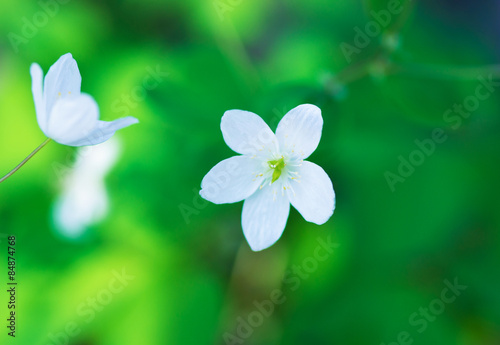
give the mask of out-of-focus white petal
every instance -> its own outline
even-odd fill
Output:
[[[110,169],[114,166],[120,154],[121,148],[121,144],[118,138],[113,138],[106,142],[98,145],[81,148],[78,149],[78,158],[74,166],[75,171],[82,176],[93,176],[96,178],[104,177]]]
[[[108,211],[109,203],[104,181],[105,177],[117,161],[120,151],[120,144],[118,140],[114,139],[103,144],[79,149],[74,167],[68,167],[70,172],[62,177],[63,191],[55,203],[53,215],[55,224],[58,231],[66,237],[71,238],[77,238],[90,226],[104,219]]]
[[[90,226],[102,220],[108,212],[108,197],[105,189],[102,184],[86,183],[88,181],[81,181],[76,185],[64,192],[55,203],[54,214],[57,229],[65,236],[69,238],[78,238]]]
[[[256,155],[274,153],[278,151],[278,142],[275,135],[261,117],[251,112],[239,110],[230,110],[225,112],[221,120],[221,130],[226,144],[234,151],[241,154]]]
[[[37,119],[39,126],[44,133],[46,129],[47,125],[47,115],[44,103],[42,84],[43,84],[43,72],[41,68],[37,63],[33,63],[30,68],[30,72],[32,80],[32,91]]]
[[[333,214],[335,206],[335,195],[330,178],[322,168],[315,164],[310,162],[304,161],[302,165],[298,170],[299,176],[298,180],[292,180],[291,185],[294,190],[287,190],[289,199],[292,205],[299,211],[306,221],[312,222],[320,225],[326,222]]]
[[[73,142],[81,140],[87,137],[96,127],[99,116],[99,111],[98,106],[94,99],[90,96],[85,94],[63,98],[56,102],[49,116],[47,128],[45,134],[50,138],[57,142],[65,145],[69,145]]]
[[[304,159],[308,157],[314,152],[318,145],[320,140],[323,124],[323,120],[321,115],[321,111],[317,106],[309,104],[303,104],[289,111],[282,119],[278,125],[276,133],[282,152],[286,152]]]
[[[254,193],[263,181],[263,177],[259,176],[260,172],[259,166],[260,162],[256,159],[251,158],[247,156],[234,156],[219,163],[209,171],[202,181],[200,194],[203,198],[216,204],[231,203],[238,202],[245,199]]]
[[[273,244],[279,239],[283,232],[289,215],[290,204],[287,196],[282,194],[276,187],[268,185],[254,193],[252,196],[245,200],[242,213],[242,225],[244,234],[252,250],[259,251],[267,248]]]
[[[50,116],[52,108],[55,104],[57,100],[70,96],[76,96],[80,94],[81,86],[81,76],[76,62],[70,53],[67,53],[59,58],[50,68],[44,80],[44,96],[46,109],[46,113]]]
[[[82,138],[66,143],[66,145],[73,146],[81,146],[96,145],[105,142],[113,136],[117,130],[130,126],[139,122],[139,120],[133,117],[126,117],[113,121],[109,122],[105,121],[97,121],[97,123],[93,130],[89,132]]]

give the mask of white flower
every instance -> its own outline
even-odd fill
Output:
[[[118,130],[139,122],[133,117],[127,117],[111,122],[99,121],[99,111],[97,103],[91,96],[80,92],[81,86],[81,76],[76,62],[69,52],[59,58],[57,62],[51,66],[44,79],[43,72],[40,66],[34,62],[31,66],[30,71],[32,79],[32,88],[38,124],[45,135],[58,143],[70,146],[82,146],[99,144],[109,139]]]
[[[120,143],[117,139],[114,138],[100,145],[78,149],[78,156],[75,166],[64,178],[62,182],[64,189],[55,204],[54,213],[54,219],[56,227],[63,235],[69,238],[78,238],[90,226],[99,222],[106,216],[109,206],[109,200],[105,185],[105,177],[118,160],[120,152]]]
[[[227,111],[221,119],[221,129],[226,144],[234,151],[241,154],[222,161],[210,170],[203,180],[200,195],[207,200],[217,204],[232,203],[244,200],[242,215],[242,225],[244,234],[252,250],[257,251],[265,249],[275,243],[283,232],[289,215],[290,203],[296,208],[307,221],[319,224],[325,223],[332,216],[335,206],[335,195],[331,180],[322,168],[315,164],[304,160],[309,157],[319,144],[323,123],[320,109],[313,105],[305,104],[297,107],[288,112],[279,123],[275,134],[259,116],[250,112],[238,110]]]

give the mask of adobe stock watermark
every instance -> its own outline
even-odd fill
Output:
[[[237,6],[238,6],[245,0],[214,0],[212,3],[221,21],[224,21],[225,17],[226,12],[233,12]]]
[[[428,157],[429,157],[435,152],[438,145],[443,143],[449,138],[444,129],[438,127],[433,129],[429,137],[422,140],[414,140],[416,148],[405,156],[399,154],[398,159],[399,163],[394,172],[388,170],[384,172],[384,177],[392,193],[396,190],[396,184],[404,182],[413,175],[417,167],[422,166]],[[500,82],[493,80],[491,73],[488,78],[481,76],[477,78],[479,82],[473,94],[468,96],[459,104],[456,103],[444,112],[442,116],[444,122],[450,125],[451,130],[457,130],[462,126],[463,122],[479,109],[481,102],[487,100],[495,91],[500,86]]]
[[[200,194],[200,190],[197,188],[192,188],[192,200],[190,204],[180,203],[178,207],[181,214],[186,224],[190,225],[192,217],[200,214],[202,210],[208,206],[210,202],[204,199]],[[243,172],[243,170],[239,168],[235,161],[228,165],[226,171],[220,171],[216,174],[217,178],[215,184],[211,184],[209,187],[208,193],[214,196],[230,186],[232,179],[240,176]],[[275,139],[266,128],[263,128],[253,137],[241,142],[238,146],[241,150],[258,150],[270,143]],[[282,112],[278,109],[274,107],[273,112],[274,115],[271,120],[271,127],[275,127],[287,111],[284,108]]]
[[[383,9],[377,12],[371,9],[370,14],[374,19],[365,24],[364,30],[357,26],[354,29],[355,35],[353,40],[353,44],[343,42],[339,45],[345,58],[348,63],[352,63],[352,55],[361,53],[362,49],[368,47],[372,41],[372,39],[380,35],[386,27],[387,28],[393,20],[393,18],[402,12],[404,8],[404,1],[398,0],[389,0],[387,4],[387,9]]]
[[[21,18],[21,28],[19,32],[8,32],[7,37],[15,53],[19,53],[19,46],[28,44],[30,40],[36,36],[42,28],[43,28],[49,23],[50,19],[54,17],[59,13],[61,6],[70,2],[72,0],[41,0],[37,2],[41,9],[35,13],[29,18],[25,16]]]
[[[149,91],[156,89],[171,73],[162,70],[160,65],[156,65],[154,69],[150,66],[146,67],[147,74],[143,77],[141,84],[134,87],[127,93],[122,94],[119,99],[112,102],[111,107],[112,111],[122,116],[126,116],[130,115],[132,109],[137,108],[138,104],[145,100]]]
[[[418,335],[428,329],[430,323],[432,323],[436,320],[438,316],[444,313],[448,305],[454,302],[469,286],[459,284],[457,278],[454,278],[453,283],[448,280],[444,280],[445,287],[437,298],[432,300],[428,305],[419,308],[418,311],[414,312],[409,316],[408,321],[409,325],[415,328],[414,330]],[[396,340],[388,343],[383,342],[379,345],[410,345],[414,343],[415,338],[412,334],[412,330],[408,331],[401,331],[396,336]]]
[[[286,290],[295,291],[300,288],[302,282],[310,277],[318,268],[321,262],[328,260],[340,244],[333,242],[330,236],[325,240],[319,237],[317,239],[318,244],[314,250],[313,255],[306,258],[298,265],[293,265],[291,269],[286,271],[282,282],[283,288],[278,288],[271,291],[268,298],[263,300],[254,300],[253,305],[255,308],[244,317],[238,316],[236,319],[236,329],[231,333],[226,331],[223,335],[223,339],[226,345],[242,344],[251,337],[255,330],[263,325],[266,319],[272,316],[278,306],[286,302]]]
[[[57,333],[49,333],[47,338],[51,341],[46,345],[67,345],[74,342],[70,340],[79,335],[82,331],[81,326],[90,323],[95,320],[97,314],[103,311],[105,307],[111,303],[116,295],[123,291],[135,277],[126,273],[125,268],[122,268],[121,272],[114,270],[111,272],[113,276],[108,282],[107,286],[99,291],[95,296],[89,297],[83,302],[76,307],[76,313],[79,318],[75,320],[68,321],[64,327],[64,329]]]

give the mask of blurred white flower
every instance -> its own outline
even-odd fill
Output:
[[[203,179],[200,194],[203,198],[216,204],[232,203],[244,200],[242,215],[242,225],[244,234],[252,250],[257,251],[265,249],[275,243],[283,232],[289,215],[290,203],[296,208],[307,221],[319,224],[325,223],[332,216],[335,206],[335,195],[331,180],[322,168],[315,164],[304,160],[312,154],[319,144],[323,123],[320,109],[314,105],[304,104],[289,111],[280,122],[275,134],[259,116],[250,112],[235,110],[226,111],[221,121],[221,129],[226,144],[234,151],[242,155],[224,160],[211,169]]]
[[[38,124],[45,135],[58,143],[70,146],[83,146],[99,144],[109,139],[118,130],[139,122],[135,117],[127,117],[110,122],[99,121],[99,109],[97,104],[91,96],[80,92],[81,86],[81,76],[76,62],[69,52],[59,58],[57,62],[51,66],[45,78],[43,78],[43,71],[37,63],[32,64],[30,70],[32,78],[32,88]]]
[[[56,201],[54,209],[54,221],[57,229],[65,236],[69,238],[77,238],[89,227],[103,220],[108,211],[109,203],[104,181],[107,174],[116,163],[120,152],[120,142],[116,139],[112,139],[102,144],[91,147],[79,149],[79,153],[74,167],[63,179],[63,189],[62,193]]]

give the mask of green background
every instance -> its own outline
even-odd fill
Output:
[[[355,32],[374,20],[370,12],[388,9],[385,1],[340,1],[188,0],[68,1],[51,6],[44,22],[44,2],[21,0],[2,3],[0,14],[0,171],[6,173],[45,139],[36,122],[31,90],[29,64],[37,61],[45,71],[64,53],[71,52],[77,61],[83,78],[82,90],[96,97],[104,121],[124,116],[115,104],[141,86],[152,68],[169,74],[141,100],[128,105],[128,113],[142,122],[119,132],[123,153],[105,180],[111,206],[107,217],[74,240],[61,235],[53,219],[54,204],[64,187],[53,164],[72,164],[77,150],[51,142],[14,176],[0,185],[0,258],[4,258],[0,273],[0,344],[52,345],[171,344],[225,344],[223,336],[234,335],[233,344],[390,344],[433,344],[484,345],[500,343],[499,159],[500,149],[499,90],[495,91],[455,128],[442,117],[446,110],[474,95],[479,77],[498,76],[499,2],[445,1],[402,2],[403,13],[391,17],[389,25],[347,63],[340,44],[354,44]],[[240,225],[242,204],[212,205],[197,197],[201,180],[213,165],[234,154],[224,143],[219,125],[223,112],[232,108],[256,112],[275,129],[280,118],[289,110],[302,103],[314,103],[322,109],[324,125],[320,146],[309,159],[324,168],[331,178],[337,195],[335,213],[324,226],[308,223],[293,209],[281,240],[265,251],[253,253],[244,239]],[[442,128],[447,136],[413,173],[390,189],[385,172],[397,174],[401,156],[406,159],[419,148],[414,141],[428,139],[435,128]],[[13,342],[7,335],[7,235],[17,236],[17,336]],[[122,268],[135,278],[90,318],[78,308],[90,298],[97,298]],[[417,326],[408,319],[422,308],[441,305],[436,300],[453,280],[468,287],[442,310]],[[260,313],[255,304],[263,304],[279,288],[286,299],[241,338],[242,322]],[[320,238],[339,244],[323,262],[313,259]],[[308,275],[294,273],[294,267],[310,264]],[[68,336],[65,328],[76,324],[78,335]],[[25,39],[12,45],[12,33]],[[27,22],[37,24],[25,36]]]

